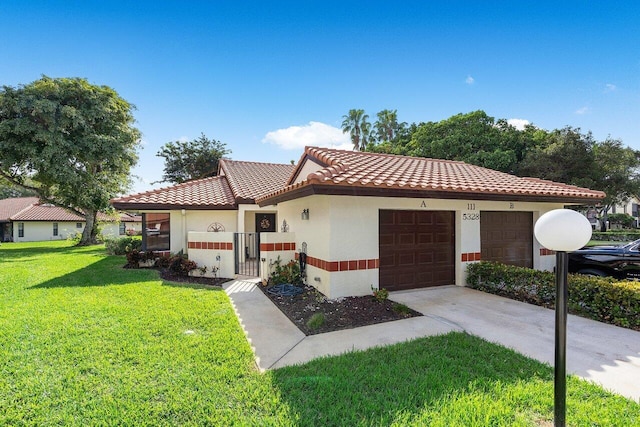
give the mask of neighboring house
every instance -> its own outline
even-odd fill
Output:
[[[628,200],[622,203],[614,205],[607,211],[607,214],[614,214],[619,213],[626,214],[632,216],[635,220],[635,226],[638,227],[639,225],[639,220],[640,216],[638,207],[640,204],[638,197],[633,197]]]
[[[76,233],[84,231],[85,219],[81,216],[60,207],[49,204],[40,204],[38,197],[25,197],[0,200],[0,219],[2,234],[2,241],[26,242],[31,241],[62,240]],[[119,219],[100,213],[97,218],[102,224],[102,234],[106,236],[113,236],[124,235],[127,230],[134,230],[141,233],[141,217],[126,213],[119,214]]]
[[[13,241],[14,229],[11,217],[31,207],[39,202],[38,197],[22,197],[18,198],[9,198],[0,200],[0,242],[8,242]]]
[[[606,196],[602,192],[539,179],[518,177],[461,162],[308,147],[295,168],[284,165],[265,165],[260,163],[221,161],[220,176],[114,200],[114,207],[125,210],[137,209],[147,217],[143,241],[155,243],[155,233],[163,234],[163,224],[169,224],[162,247],[172,251],[183,250],[200,265],[217,267],[222,278],[244,273],[241,266],[249,264],[259,267],[255,275],[267,278],[278,257],[284,262],[302,257],[306,262],[308,282],[330,298],[371,293],[371,287],[397,290],[465,283],[467,263],[489,260],[539,269],[551,270],[555,264],[553,253],[540,245],[533,237],[533,224],[545,212],[566,206],[596,203]],[[243,206],[233,183],[242,182],[244,192],[253,196]],[[245,231],[255,232],[256,247],[239,238]],[[164,214],[165,222],[148,220],[160,214]],[[268,232],[260,232],[260,225],[269,226]],[[225,231],[217,230],[211,224],[220,224]],[[279,174],[269,172],[278,166]]]

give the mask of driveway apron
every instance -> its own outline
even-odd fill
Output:
[[[457,325],[460,329],[489,341],[514,349],[518,352],[553,366],[554,360],[555,315],[553,310],[489,294],[468,288],[455,286],[442,287],[391,293],[390,298],[424,314]],[[607,389],[640,402],[640,332],[610,325],[569,314],[567,325],[567,371],[580,377],[597,383]]]

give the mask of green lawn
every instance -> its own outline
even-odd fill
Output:
[[[553,369],[480,339],[459,333],[313,361],[305,365],[259,374],[255,369],[252,354],[225,292],[165,283],[152,271],[122,269],[124,257],[106,256],[101,247],[76,248],[65,242],[0,245],[0,425],[154,425],[342,425],[525,426],[547,425],[553,417]],[[571,426],[640,426],[640,405],[575,378],[569,378],[568,421]]]

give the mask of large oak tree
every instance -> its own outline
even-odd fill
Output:
[[[64,207],[86,218],[86,226],[79,244],[83,245],[95,243],[98,231],[96,218],[99,211],[108,209],[110,199],[129,190],[131,182],[130,170],[137,162],[137,152],[140,142],[140,133],[134,126],[133,105],[123,99],[111,87],[94,85],[81,78],[51,78],[44,76],[34,82],[16,87],[3,86],[0,92],[0,175],[10,182],[34,191],[40,196],[41,200]]]

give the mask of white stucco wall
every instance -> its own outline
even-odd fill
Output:
[[[13,241],[16,242],[42,241],[57,240],[62,240],[66,239],[71,235],[77,232],[82,232],[84,228],[84,222],[81,228],[76,228],[76,222],[58,222],[58,236],[53,236],[53,226],[54,222],[40,221],[17,221],[13,223]],[[19,237],[19,223],[24,223],[24,237]]]
[[[120,233],[119,232],[120,228],[120,224],[115,222],[111,223],[102,223],[100,224],[102,235],[106,237],[115,238],[120,237]]]
[[[307,255],[329,261],[379,259],[378,238],[379,210],[439,210],[455,212],[456,245],[455,252],[455,285],[465,285],[467,262],[461,262],[462,254],[480,252],[480,223],[478,214],[482,211],[521,211],[532,212],[534,223],[542,213],[564,206],[557,203],[506,202],[433,199],[421,199],[316,195],[280,203],[278,209],[280,220],[285,219],[290,226],[290,231],[296,233],[296,242],[298,250],[303,242],[307,242]],[[309,283],[331,298],[349,295],[363,295],[371,293],[371,286],[378,287],[378,269],[330,272],[320,268],[308,266]],[[554,256],[540,256],[540,246],[534,237],[533,251],[534,269],[552,269],[555,264]],[[301,219],[302,209],[309,209],[310,219],[306,221]]]
[[[234,239],[234,232],[189,232],[188,235],[189,242],[197,242],[201,243],[210,242],[214,242],[218,244],[228,244],[229,248],[216,247],[218,248],[191,248],[189,251],[189,259],[195,261],[199,267],[206,266],[208,271],[205,273],[205,277],[210,277],[231,278],[235,277],[234,251],[232,246]],[[212,267],[218,268],[218,270],[215,274]],[[200,274],[197,270],[194,274]]]

